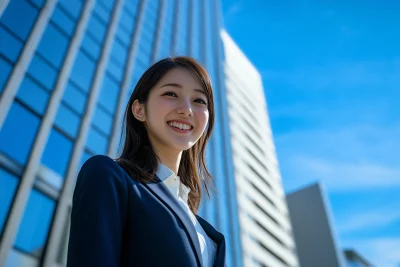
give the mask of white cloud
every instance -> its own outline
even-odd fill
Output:
[[[386,238],[366,239],[352,240],[348,240],[344,242],[345,248],[353,248],[358,252],[366,259],[375,266],[380,267],[398,267],[400,263],[400,237],[394,237],[392,238]]]

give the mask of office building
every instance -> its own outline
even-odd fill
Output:
[[[293,266],[299,266],[287,206],[283,189],[268,116],[266,100],[261,77],[259,73],[227,33],[222,30],[221,35],[223,43],[225,60],[224,65],[226,91],[231,135],[231,142],[234,166],[238,207],[244,266],[270,266],[274,267]]]
[[[335,230],[333,226],[332,215],[330,210],[330,206],[323,187],[320,183],[316,183],[294,192],[287,195],[287,200],[294,233],[299,261],[301,266],[314,267],[345,267],[343,256],[338,244]]]
[[[221,40],[219,34],[222,22],[220,2],[212,0],[81,0],[2,0],[0,4],[0,233],[0,266],[12,267],[19,266],[65,266],[72,193],[77,173],[85,160],[96,154],[105,154],[115,158],[118,152],[122,115],[129,96],[142,73],[156,60],[172,55],[190,55],[203,63],[210,73],[215,90],[215,101],[217,117],[215,130],[207,150],[207,160],[219,194],[201,205],[200,213],[226,236],[228,266],[242,266],[242,259],[232,159],[229,146],[230,133],[224,104],[226,100],[222,71],[223,57]]]

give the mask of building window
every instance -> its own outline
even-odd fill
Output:
[[[63,60],[67,50],[69,41],[51,22],[47,26],[45,31],[42,37],[37,50],[40,55],[41,55],[51,63],[52,63],[54,67],[59,68]]]
[[[54,211],[55,205],[54,201],[35,189],[32,189],[24,214],[16,239],[15,244],[16,248],[26,253],[39,257],[42,255],[47,238]]]
[[[92,15],[89,21],[87,32],[96,40],[101,43],[103,42],[106,32],[106,27],[105,23],[101,21],[96,14],[92,14]]]
[[[46,109],[49,98],[48,92],[37,83],[27,76],[26,75],[22,82],[17,94],[17,98],[35,111],[41,115],[43,115]]]
[[[22,42],[15,37],[11,34],[3,27],[0,26],[0,54],[9,59],[10,61],[15,62],[18,58],[22,49]]]
[[[114,114],[116,107],[117,97],[118,99],[119,88],[117,84],[107,75],[105,75],[103,81],[98,101],[109,113]]]
[[[38,15],[38,10],[26,1],[22,0],[14,0],[10,1],[5,11],[1,17],[0,22],[4,25],[10,30],[23,40],[26,40],[36,19]]]
[[[0,56],[0,93],[0,95],[2,91],[5,86],[9,76],[11,72],[11,65],[5,60]]]
[[[3,169],[0,169],[0,183],[2,186],[2,192],[0,195],[0,235],[1,237],[2,233],[12,202],[13,199],[17,188],[18,182],[18,178]]]
[[[91,126],[87,139],[87,143],[86,145],[88,149],[95,154],[106,154],[107,150],[108,140],[104,135],[100,133],[92,127]]]
[[[63,104],[62,103],[59,107],[55,120],[55,125],[61,129],[61,130],[66,132],[71,138],[76,138],[79,129],[81,117],[80,117],[73,111],[70,108]]]
[[[85,104],[87,99],[86,95],[73,84],[69,82],[64,92],[63,101],[64,102],[73,110],[82,115],[84,112],[85,108]]]
[[[96,41],[94,41],[92,37],[89,35],[85,34],[83,38],[82,44],[82,48],[87,54],[91,56],[94,61],[97,61],[99,57],[101,49],[100,44]]]
[[[76,24],[74,20],[66,13],[59,3],[54,10],[53,13],[51,20],[54,23],[64,31],[67,35],[71,36],[74,30]]]
[[[54,86],[57,77],[57,73],[55,69],[48,64],[40,55],[36,54],[35,55],[32,60],[28,69],[28,73],[30,74],[37,80],[45,86],[48,90],[52,90]]]
[[[110,135],[111,130],[112,126],[112,116],[102,108],[98,106],[97,107],[95,110],[95,111],[93,119],[93,125],[94,125],[105,134],[108,135]]]
[[[0,151],[9,156],[17,162],[24,166],[27,160],[37,131],[39,126],[39,118],[18,103],[14,101],[9,112],[2,128],[0,132]]]
[[[75,0],[60,0],[59,4],[62,6],[69,15],[76,19],[79,17],[82,7],[82,3],[85,1]]]
[[[88,92],[94,74],[95,66],[94,62],[86,55],[81,51],[79,51],[72,70],[70,78],[73,81],[82,89],[86,92]]]
[[[73,147],[71,140],[70,140],[58,131],[53,128],[51,132],[42,158],[42,163],[57,173],[63,178],[66,172]]]

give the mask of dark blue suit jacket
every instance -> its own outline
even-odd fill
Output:
[[[162,182],[157,178],[157,182],[147,183],[141,183],[132,179],[118,163],[108,157],[99,155],[93,157],[86,161],[79,173],[73,197],[73,202],[67,264],[68,267],[107,267],[124,266],[128,267],[145,266],[167,266],[180,267],[205,266],[201,262],[201,253],[197,233],[193,224],[186,212]],[[225,240],[223,235],[213,228],[210,224],[200,217],[196,216],[199,222],[207,234],[217,245],[217,253],[214,267],[225,267]]]

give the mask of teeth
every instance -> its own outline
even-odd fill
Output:
[[[175,122],[169,122],[169,125],[173,127],[178,128],[182,130],[187,130],[191,129],[191,126],[187,124]]]

